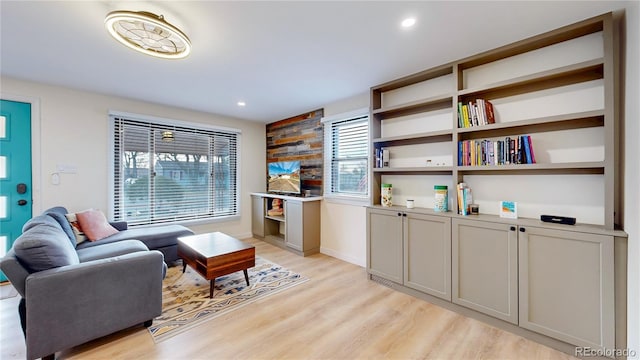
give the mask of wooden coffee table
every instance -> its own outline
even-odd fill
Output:
[[[178,248],[178,257],[182,258],[183,262],[183,272],[185,272],[187,264],[191,267],[207,280],[210,280],[210,298],[213,297],[215,278],[242,270],[244,274],[247,285],[249,285],[249,279],[247,269],[255,266],[255,247],[225,234],[220,232],[202,234],[183,237],[179,237],[177,242]]]

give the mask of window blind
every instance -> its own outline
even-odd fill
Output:
[[[330,159],[326,159],[330,164],[329,190],[331,194],[341,194],[355,196],[367,196],[368,194],[368,116],[362,116],[343,120],[334,121],[329,124],[328,133],[327,131],[330,153]]]
[[[152,224],[238,215],[237,157],[238,133],[170,125],[143,120],[130,119],[118,116],[111,116],[114,123],[114,207],[113,211],[114,219],[127,221],[131,225]]]

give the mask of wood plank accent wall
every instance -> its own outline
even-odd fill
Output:
[[[271,123],[266,125],[266,145],[267,163],[282,161],[294,161],[299,160],[301,164],[301,184],[302,192],[309,190],[315,195],[321,195],[323,183],[323,129],[321,121],[324,112],[322,108],[314,111]]]

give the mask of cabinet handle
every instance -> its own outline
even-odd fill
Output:
[[[402,213],[398,212],[397,215],[398,216],[402,216]]]
[[[515,226],[511,226],[510,229],[511,231],[515,231],[516,229],[516,227]]]
[[[525,228],[524,227],[520,227],[519,231],[524,233],[525,232]]]
[[[405,213],[402,214],[403,217],[407,217],[407,214]]]

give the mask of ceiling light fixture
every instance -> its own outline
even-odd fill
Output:
[[[247,105],[246,104],[244,101],[238,101],[237,104],[239,107],[243,107]]]
[[[162,141],[167,142],[171,142],[175,140],[175,139],[174,135],[172,131],[163,131],[162,134]]]
[[[105,26],[111,35],[121,43],[130,48],[149,55],[162,58],[173,59],[185,58],[191,51],[191,43],[189,39],[181,30],[165,21],[164,16],[142,11],[138,12],[130,11],[113,11],[108,14],[105,19]]]
[[[416,24],[416,19],[414,18],[407,18],[403,20],[401,24],[402,27],[407,28],[411,27]]]

